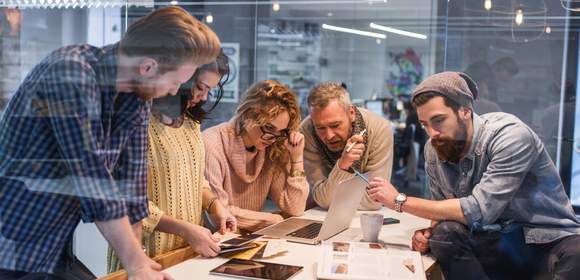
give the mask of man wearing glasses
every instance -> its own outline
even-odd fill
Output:
[[[325,82],[313,88],[309,93],[308,102],[310,116],[304,120],[301,126],[301,130],[305,138],[304,158],[308,181],[311,187],[312,198],[321,207],[327,209],[331,204],[335,186],[344,180],[353,177],[355,170],[361,173],[370,172],[387,180],[390,180],[393,157],[393,134],[389,122],[384,118],[364,109],[356,107],[350,103],[349,94],[344,85],[339,82]],[[382,205],[372,200],[365,194],[359,207],[360,210],[378,210]]]

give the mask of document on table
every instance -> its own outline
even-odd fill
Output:
[[[323,242],[321,255],[320,255],[317,267],[317,277],[327,279],[386,279],[409,280],[425,280],[426,278],[423,267],[421,256],[418,252],[410,251],[387,249],[380,243],[346,242]]]

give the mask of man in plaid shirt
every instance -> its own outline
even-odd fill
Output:
[[[9,103],[0,121],[0,279],[89,279],[95,277],[71,254],[71,243],[74,230],[81,219],[85,222],[94,222],[117,253],[131,279],[161,279],[169,277],[159,272],[160,267],[145,255],[140,244],[140,220],[148,215],[146,188],[146,155],[150,100],[170,94],[175,95],[179,87],[192,76],[197,66],[210,62],[217,57],[220,47],[219,39],[213,32],[181,8],[170,7],[157,10],[133,24],[119,43],[101,48],[85,45],[78,45],[61,48],[51,53],[29,73]]]

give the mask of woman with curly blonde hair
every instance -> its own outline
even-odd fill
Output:
[[[300,123],[300,112],[296,96],[288,87],[273,80],[265,80],[252,85],[245,93],[243,99],[232,120],[208,129],[203,134],[206,151],[206,164],[205,175],[210,185],[221,201],[237,219],[239,229],[254,231],[283,220],[282,216],[277,214],[261,212],[265,202],[268,197],[276,204],[285,216],[295,216],[303,214],[309,190],[308,184],[304,176],[303,157],[304,144],[303,135],[297,131]]]

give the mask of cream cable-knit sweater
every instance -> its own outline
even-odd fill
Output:
[[[206,151],[206,165],[205,174],[210,186],[224,204],[237,219],[239,228],[254,231],[275,223],[282,219],[279,215],[261,212],[264,204],[268,196],[274,201],[284,214],[292,216],[303,215],[309,190],[308,184],[305,177],[292,177],[288,176],[289,171],[282,171],[266,158],[264,150],[251,153],[246,151],[241,136],[235,135],[233,120],[208,129],[202,133]]]
[[[149,128],[148,147],[148,194],[150,215],[143,221],[143,241],[149,257],[153,257],[188,245],[183,239],[176,235],[160,232],[155,230],[161,218],[164,214],[180,220],[188,221],[192,223],[200,225],[202,221],[201,217],[202,207],[202,190],[209,187],[203,173],[205,165],[205,155],[203,143],[201,137],[200,125],[187,118],[180,128],[174,128],[163,124],[156,118],[152,116]],[[108,263],[110,272],[120,269],[120,261],[110,253]]]

